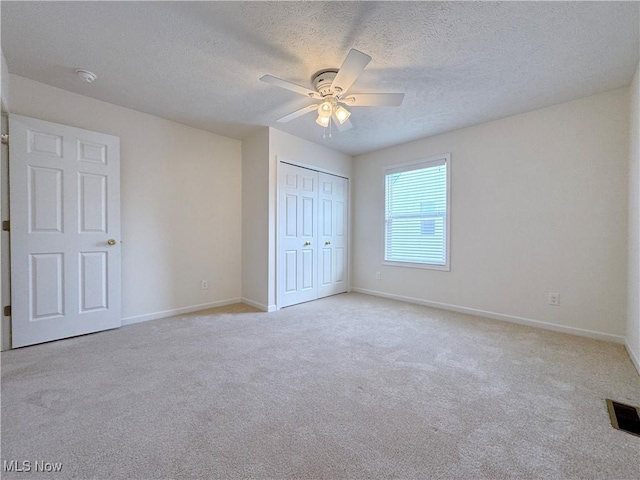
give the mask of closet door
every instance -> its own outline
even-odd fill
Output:
[[[319,172],[318,213],[318,298],[346,292],[347,288],[347,230],[348,220],[347,215],[348,181],[344,178]]]
[[[316,299],[318,295],[317,280],[317,218],[318,172],[280,162],[278,171],[279,181],[278,235],[277,284],[277,304],[279,308]]]

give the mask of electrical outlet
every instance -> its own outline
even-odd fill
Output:
[[[548,304],[551,305],[555,306],[559,306],[560,302],[560,294],[551,292],[549,293],[548,294]]]
[[[201,289],[203,290],[208,289],[208,281],[206,280],[202,280],[201,283]]]
[[[376,280],[380,280],[381,278],[381,272],[376,272],[375,275]]]

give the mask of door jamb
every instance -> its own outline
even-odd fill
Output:
[[[10,350],[12,330],[11,325],[11,316],[4,316],[4,307],[11,305],[11,260],[10,256],[11,252],[10,236],[9,232],[1,231],[2,238],[0,241],[0,254],[3,258],[0,269],[0,351]],[[0,189],[0,214],[2,221],[10,221],[9,188],[9,144],[3,144],[0,148],[6,149],[6,165],[2,161],[0,167],[2,170]],[[9,133],[9,113],[5,107],[4,103],[0,102],[0,114],[7,130],[0,133]],[[6,219],[4,213],[6,209]]]

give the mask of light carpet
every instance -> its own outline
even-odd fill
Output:
[[[2,460],[63,462],[61,473],[3,473],[2,478],[287,478],[310,479],[365,478],[585,478],[636,479],[640,477],[640,438],[611,428],[604,398],[639,405],[640,379],[621,345],[357,294],[344,294],[266,314],[243,305],[234,305],[2,353]]]

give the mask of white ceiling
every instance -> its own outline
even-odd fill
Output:
[[[270,126],[350,154],[357,154],[629,85],[639,59],[639,2],[192,2],[1,2],[2,48],[10,72],[68,90],[241,140],[261,126]],[[274,120],[310,103],[302,96],[258,81],[266,73],[309,87],[311,74],[323,68],[339,67],[350,47],[374,57],[352,88],[352,92],[406,92],[402,107],[352,107],[352,129],[325,141],[312,113],[282,125]],[[87,68],[98,75],[95,84],[82,84],[74,74],[76,68]]]

